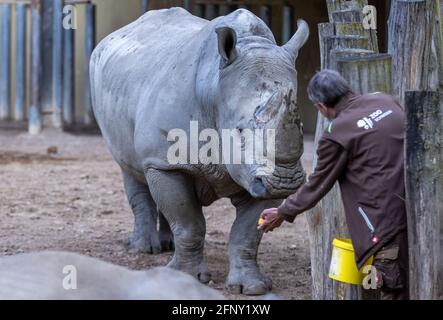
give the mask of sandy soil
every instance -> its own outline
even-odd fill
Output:
[[[165,265],[171,257],[170,253],[155,255],[128,253],[123,246],[123,240],[129,236],[132,230],[133,218],[124,193],[119,168],[112,159],[99,135],[76,135],[47,129],[41,136],[33,137],[20,130],[0,128],[0,256],[40,250],[59,250],[76,252],[135,269],[141,269]],[[259,253],[259,265],[274,280],[274,293],[285,299],[310,299],[310,272],[309,247],[306,220],[303,214],[292,224],[286,224],[278,230],[264,236]],[[211,286],[222,291],[228,298],[243,299],[247,297],[228,294],[223,287],[228,270],[227,242],[230,228],[235,216],[234,209],[227,199],[222,199],[204,210],[207,221],[206,255],[213,278]],[[312,157],[312,137],[306,137],[304,163],[309,171]]]

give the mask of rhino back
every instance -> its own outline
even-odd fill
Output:
[[[198,60],[198,51],[191,52],[182,48],[192,41],[197,42],[195,35],[208,22],[190,14],[181,8],[153,11],[147,13],[139,19],[106,37],[96,48],[91,59],[91,80],[93,95],[93,106],[96,119],[111,152],[120,164],[125,163],[140,170],[139,160],[137,161],[134,146],[134,132],[137,126],[136,119],[143,117],[142,125],[154,129],[148,135],[146,143],[158,141],[160,137],[153,137],[156,125],[164,117],[166,112],[165,108],[172,104],[167,100],[173,100],[179,93],[173,89],[180,86],[184,77],[192,72],[182,67],[179,71],[177,67],[182,60]],[[148,115],[139,115],[143,110],[148,111]],[[193,79],[187,79],[190,86]],[[174,70],[174,78],[170,75]]]

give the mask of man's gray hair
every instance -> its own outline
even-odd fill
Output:
[[[317,73],[311,80],[308,87],[308,92],[309,98],[314,104],[319,103],[323,103],[329,107],[334,107],[340,100],[344,96],[352,91],[347,81],[337,72],[333,70],[326,69]]]

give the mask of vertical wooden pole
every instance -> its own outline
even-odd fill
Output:
[[[91,89],[89,70],[89,64],[91,56],[95,46],[95,20],[96,4],[89,3],[85,5],[86,10],[85,25],[85,84],[84,100],[85,110],[85,116],[84,121],[86,125],[92,125],[94,122],[94,118],[92,110]]]
[[[209,3],[205,5],[205,19],[209,20],[213,20],[217,15],[216,14],[216,8],[214,4],[211,4]]]
[[[64,33],[63,68],[63,119],[64,123],[69,124],[73,124],[75,115],[74,110],[74,66],[74,30],[70,28],[68,29],[64,29]]]
[[[63,124],[62,103],[62,99],[63,85],[62,81],[63,45],[63,26],[62,24],[63,16],[62,12],[63,8],[63,0],[53,0],[53,21],[52,56],[52,99],[53,115],[52,121],[55,128],[61,128]]]
[[[260,13],[260,17],[266,24],[269,28],[271,25],[271,16],[270,12],[271,10],[269,6],[260,6],[260,10],[259,8]]]
[[[434,25],[437,13],[430,14],[428,8],[426,0],[393,0],[389,20],[389,39],[388,50],[392,57],[393,90],[394,94],[398,96],[402,104],[404,104],[404,95],[406,90],[435,90],[436,85],[431,84],[431,73],[438,69],[438,65],[433,65],[432,60],[432,48]]]
[[[288,6],[284,6],[283,8],[282,31],[282,43],[286,43],[291,39],[292,35],[294,22],[293,19],[293,12],[292,7]]]
[[[142,14],[146,13],[149,9],[148,8],[149,4],[149,0],[142,0]]]
[[[31,60],[31,105],[29,113],[29,132],[32,134],[37,134],[41,132],[42,128],[41,101],[42,57],[42,42],[41,33],[42,29],[41,16],[41,5],[40,0],[32,0],[32,37]]]
[[[443,211],[443,191],[442,187],[443,173],[441,140],[443,129],[442,123],[443,115],[443,94],[439,92],[421,91],[407,91],[405,96],[406,118],[405,166],[408,225],[410,272],[410,291],[411,299],[443,299],[443,293]]]
[[[183,3],[183,7],[185,10],[190,11],[190,0],[184,0]]]
[[[281,22],[281,18],[283,15],[283,9],[282,5],[278,4],[274,4],[271,8],[271,28],[273,31],[275,39],[277,44],[281,45],[282,43],[282,33]]]
[[[9,106],[10,104],[10,56],[11,34],[11,10],[9,4],[0,4],[1,18],[2,16],[1,41],[0,64],[1,73],[0,74],[0,120],[5,120],[10,118]]]
[[[25,112],[24,108],[25,104],[25,98],[26,94],[25,89],[26,85],[25,81],[26,75],[26,54],[25,50],[26,44],[26,5],[22,3],[17,3],[16,6],[16,74],[16,89],[15,104],[14,121],[23,121],[25,117]]]

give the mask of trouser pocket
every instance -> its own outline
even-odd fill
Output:
[[[378,287],[384,290],[396,290],[405,288],[406,284],[406,280],[404,275],[400,266],[399,257],[399,245],[395,243],[395,245],[388,247],[383,248],[375,255],[373,265],[376,268],[378,280]]]

